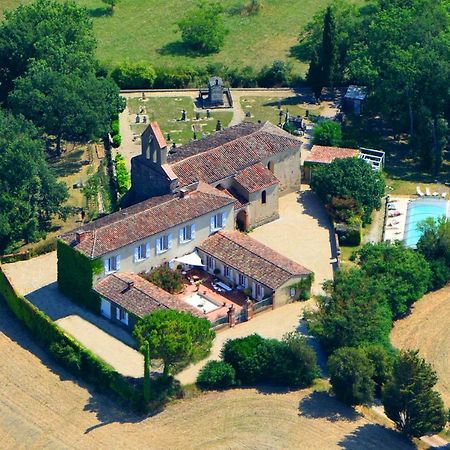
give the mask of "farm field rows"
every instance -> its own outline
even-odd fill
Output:
[[[229,32],[223,49],[217,54],[199,57],[186,56],[186,50],[181,43],[176,23],[188,8],[195,5],[195,1],[170,0],[162,2],[154,0],[121,0],[111,15],[107,6],[100,0],[77,0],[78,4],[86,7],[94,21],[95,32],[99,42],[98,53],[100,60],[110,65],[126,59],[148,61],[155,65],[173,65],[190,63],[196,65],[218,62],[234,67],[248,65],[258,68],[270,64],[277,59],[292,61],[298,69],[304,70],[306,66],[290,56],[291,47],[297,43],[299,33],[313,15],[328,4],[329,0],[264,0],[261,12],[257,15],[241,15],[241,10],[249,1],[237,0],[225,0],[221,2],[225,10],[224,19]],[[5,10],[13,8],[22,3],[27,3],[31,0],[2,0],[0,7],[0,14]],[[364,3],[360,0],[351,0],[355,3]]]
[[[450,290],[450,286],[431,293],[426,295],[414,305],[412,313],[405,318],[401,320],[396,321],[391,336],[392,343],[395,347],[403,349],[410,348],[415,349],[419,349],[421,356],[431,363],[436,371],[439,378],[437,388],[441,393],[448,408],[450,404]]]
[[[150,441],[152,449],[226,448],[285,449],[303,448],[308,449],[369,449],[386,450],[394,448],[398,450],[415,448],[405,442],[399,434],[367,420],[323,393],[313,393],[309,390],[280,393],[259,392],[253,389],[234,390],[221,393],[213,393],[173,403],[162,413],[144,420],[117,407],[105,396],[91,391],[50,361],[0,302],[0,345],[4,354],[0,364],[0,378],[2,382],[2,394],[0,398],[0,441],[4,449],[24,448],[148,448]]]

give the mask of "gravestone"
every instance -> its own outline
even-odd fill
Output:
[[[135,121],[136,123],[140,123],[141,121],[140,115],[138,114],[137,113]]]
[[[206,112],[206,117],[209,118],[211,117],[211,113],[209,109],[207,109]]]
[[[183,108],[181,115],[181,121],[186,121],[187,115],[185,110]]]
[[[199,120],[200,118],[200,112],[197,111],[195,114],[196,120]]]
[[[221,121],[219,120],[217,120],[216,129],[216,131],[221,131],[222,129]]]

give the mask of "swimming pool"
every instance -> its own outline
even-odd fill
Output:
[[[421,232],[417,226],[424,220],[431,217],[437,219],[443,216],[450,217],[450,202],[446,200],[429,198],[430,199],[418,199],[410,202],[408,205],[405,228],[404,242],[406,246],[415,248],[421,236]]]

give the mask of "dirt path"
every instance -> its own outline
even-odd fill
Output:
[[[105,396],[92,392],[61,369],[53,365],[20,327],[0,302],[0,347],[2,351],[0,362],[1,393],[0,398],[0,440],[2,449],[34,448],[83,449],[196,449],[200,448],[217,449],[311,449],[323,450],[343,448],[347,449],[400,450],[413,449],[397,433],[370,422],[326,395],[305,390],[286,393],[259,392],[253,389],[236,390],[222,393],[212,393],[193,399],[175,402],[160,414],[150,418],[144,418],[121,411]]]
[[[447,406],[450,407],[450,290],[450,286],[427,295],[417,302],[414,306],[411,314],[404,319],[395,322],[395,325],[391,334],[391,339],[394,346],[403,349],[409,348],[414,349],[419,349],[421,356],[431,363],[438,374],[439,380],[436,388],[440,391]]]

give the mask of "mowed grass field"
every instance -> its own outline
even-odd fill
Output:
[[[391,341],[395,347],[403,349],[419,349],[421,356],[425,358],[434,368],[438,374],[439,380],[437,388],[442,395],[447,407],[450,407],[450,290],[450,286],[429,294],[425,296],[415,304],[411,314],[404,319],[396,321],[391,336]]]
[[[177,23],[187,10],[195,5],[195,0],[120,0],[111,15],[105,4],[100,0],[77,0],[77,3],[87,8],[94,21],[95,32],[99,42],[98,49],[98,57],[107,64],[112,65],[127,58],[133,60],[145,60],[157,66],[173,66],[181,63],[204,64],[211,62],[220,62],[233,67],[248,65],[258,68],[270,64],[277,59],[293,61],[297,69],[304,70],[306,66],[290,56],[290,49],[297,43],[300,32],[315,13],[328,5],[331,0],[262,0],[262,11],[257,15],[243,15],[239,12],[250,0],[224,0],[220,2],[225,10],[224,19],[229,32],[222,50],[216,54],[199,57],[190,57],[185,55],[185,51],[180,43],[180,34],[178,30]],[[30,0],[0,0],[0,14],[5,10],[13,8],[22,3],[29,3]],[[348,0],[354,3],[363,3],[363,0]]]
[[[173,403],[157,416],[145,418],[134,415],[119,407],[104,395],[89,390],[50,360],[29,337],[0,301],[0,344],[3,356],[0,361],[0,378],[2,382],[0,401],[0,440],[2,449],[30,448],[117,449],[257,449],[336,449],[403,450],[415,448],[395,432],[372,422],[323,393],[304,390],[282,393],[259,392],[253,389],[232,390],[227,392],[207,394]]]

